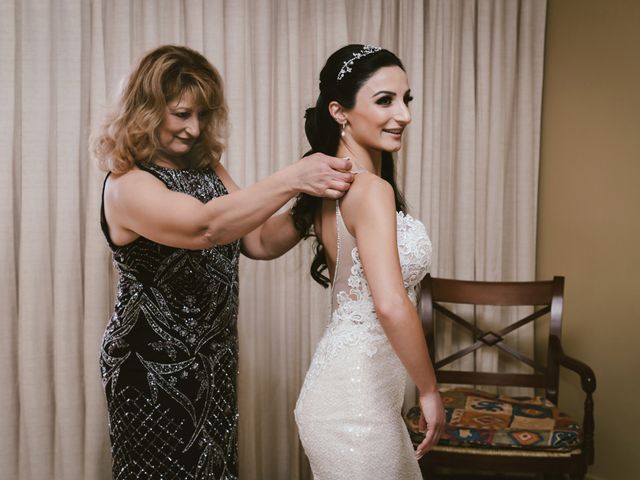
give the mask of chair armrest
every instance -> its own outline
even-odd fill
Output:
[[[552,335],[550,346],[553,350],[554,355],[558,364],[575,372],[580,376],[582,388],[586,395],[584,406],[583,428],[584,436],[584,449],[588,465],[593,465],[595,456],[594,449],[594,407],[592,395],[596,388],[596,379],[593,370],[586,364],[576,359],[565,354],[558,337]]]
[[[567,355],[560,351],[558,357],[559,364],[579,374],[581,381],[582,388],[585,393],[593,393],[596,388],[596,379],[593,370],[586,364],[574,358]]]
[[[565,354],[561,345],[560,340],[554,336],[551,339],[551,346],[555,351],[555,355],[559,365],[575,372],[580,376],[582,389],[585,393],[592,394],[596,388],[596,379],[595,374],[591,368],[583,362]]]

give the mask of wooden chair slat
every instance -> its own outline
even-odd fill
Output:
[[[593,392],[595,388],[595,375],[587,365],[564,354],[561,346],[562,316],[564,297],[564,277],[555,277],[549,281],[517,282],[482,282],[437,278],[427,275],[422,282],[420,315],[439,385],[473,385],[507,387],[528,387],[544,391],[547,398],[557,405],[559,386],[559,366],[567,367],[580,375],[586,396],[583,424],[584,441],[579,452],[562,458],[542,456],[521,461],[500,453],[483,455],[463,454],[464,447],[456,447],[456,452],[450,454],[445,451],[430,451],[419,461],[424,478],[430,478],[437,467],[464,465],[464,469],[485,468],[489,464],[494,471],[505,472],[544,472],[569,473],[572,479],[584,478],[588,466],[593,463],[594,445]],[[473,319],[466,319],[463,315],[453,312],[451,304],[482,306],[528,306],[537,308],[534,312],[496,331],[484,330],[475,324],[475,307]],[[512,373],[465,371],[453,369],[451,363],[476,351],[482,347],[495,348],[512,358],[533,369],[533,373]],[[522,353],[506,342],[504,336],[545,316],[549,316],[547,357],[544,365]],[[435,362],[438,330],[435,320],[436,312],[442,315],[442,321],[449,319],[473,335],[470,344]]]

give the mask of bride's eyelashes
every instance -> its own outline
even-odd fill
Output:
[[[393,96],[391,95],[384,95],[376,100],[376,104],[384,106],[386,106],[390,105],[393,101]],[[407,105],[415,98],[409,94],[406,94],[403,98],[404,103]]]
[[[393,99],[392,99],[391,95],[384,95],[376,100],[376,104],[385,106],[391,104]]]

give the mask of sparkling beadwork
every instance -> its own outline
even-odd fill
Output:
[[[352,58],[344,62],[342,67],[339,72],[337,76],[337,81],[339,81],[348,73],[352,73],[352,67],[356,61],[361,59],[371,54],[381,50],[381,47],[369,45],[364,45],[362,49],[358,52],[354,52]]]
[[[239,242],[198,251],[166,247],[142,237],[121,248],[110,243],[119,278],[114,313],[105,330],[100,361],[109,414],[109,428],[112,444],[114,480],[138,478],[237,480],[237,410],[236,377],[238,362],[236,321],[238,304],[238,268]],[[228,192],[212,170],[174,170],[147,164],[140,166],[160,179],[172,190],[190,195],[204,202]],[[103,218],[103,228],[108,239],[108,232]]]
[[[357,472],[352,478],[398,478],[416,480],[422,478],[409,437],[400,414],[405,384],[406,372],[379,323],[369,287],[354,239],[347,230],[336,204],[337,242],[337,259],[332,284],[332,314],[324,334],[318,345],[299,396],[294,412],[301,440],[310,462],[315,478],[339,478],[344,471]],[[397,213],[397,244],[404,285],[408,296],[415,305],[415,288],[430,268],[431,260],[431,244],[423,224],[408,215]]]

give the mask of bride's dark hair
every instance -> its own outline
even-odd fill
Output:
[[[328,59],[320,74],[320,93],[314,107],[308,108],[305,113],[305,132],[311,148],[304,156],[319,152],[333,156],[337,153],[340,137],[340,126],[330,114],[328,104],[334,100],[346,109],[354,108],[356,95],[363,84],[379,69],[388,66],[397,66],[404,70],[402,63],[396,55],[384,48],[356,59],[348,65],[349,71],[344,71],[345,63],[354,58],[354,54],[363,52],[365,46],[360,44],[352,44],[341,48],[332,54]],[[328,268],[324,248],[313,229],[314,221],[319,213],[323,199],[300,193],[292,210],[293,221],[302,238],[315,237],[314,248],[315,253],[310,270],[311,276],[324,287],[329,286],[329,278],[322,272]],[[395,196],[396,211],[405,211],[405,201],[396,184],[395,177],[395,168],[391,153],[384,151],[382,155],[381,168],[381,177],[392,185]]]

